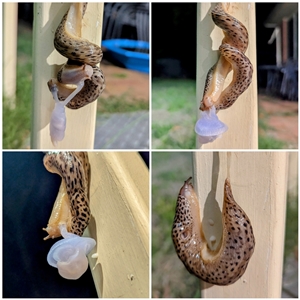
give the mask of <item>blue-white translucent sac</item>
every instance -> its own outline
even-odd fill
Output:
[[[228,128],[226,124],[225,124],[219,120],[216,114],[216,110],[214,106],[212,106],[209,110],[203,111],[200,112],[200,117],[195,126],[195,132],[198,134],[199,138],[199,143],[204,144],[212,142],[217,138],[221,136],[224,132],[226,132]]]
[[[76,280],[82,276],[86,271],[88,267],[88,261],[86,255],[93,249],[97,242],[93,238],[81,237],[75,234],[67,232],[65,224],[60,226],[61,233],[64,239],[60,240],[53,245],[50,250],[47,256],[47,260],[50,265],[57,268],[59,273],[63,278]]]

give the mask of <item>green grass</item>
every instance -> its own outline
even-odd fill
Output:
[[[152,125],[152,137],[158,139],[164,135],[165,133],[170,131],[173,126],[172,124],[165,124],[163,125]]]
[[[178,189],[191,174],[192,170],[192,156],[190,152],[152,152],[152,236],[152,287],[153,297],[178,298],[176,297],[193,298],[199,298],[200,294],[199,287],[199,281],[195,276],[191,276],[178,258],[174,248],[171,236],[171,232],[175,209]]]
[[[30,135],[31,117],[32,82],[32,57],[31,53],[32,45],[32,31],[22,27],[19,27],[18,35],[17,70],[17,83],[15,104],[15,109],[11,109],[9,103],[12,100],[4,96],[3,101],[3,149],[16,149],[24,147],[24,140]]]
[[[16,90],[15,109],[11,109],[9,103],[13,100],[3,96],[3,149],[15,149],[24,148],[24,141],[30,136],[31,124],[31,113],[32,109],[31,105],[32,101],[32,33],[31,29],[25,27],[19,26],[18,34],[17,55],[17,88]],[[129,112],[141,110],[149,110],[149,105],[148,101],[133,98],[125,94],[118,97],[110,97],[106,99],[102,98],[98,102],[97,113],[102,113]],[[128,75],[124,73],[117,73],[113,76],[120,78],[124,78]]]
[[[130,97],[125,94],[122,95],[117,97],[100,98],[97,105],[97,113],[107,113],[130,112],[142,110],[149,110],[149,105],[148,101],[138,99],[134,99]]]
[[[260,134],[258,140],[258,148],[261,149],[286,149],[286,143],[282,141],[269,136],[263,135]]]
[[[196,147],[196,140],[194,132],[194,125],[196,121],[196,113],[195,109],[196,95],[196,83],[194,80],[180,79],[155,79],[152,83],[152,134],[153,148],[160,149],[190,149]]]
[[[298,243],[298,197],[296,196],[291,197],[293,196],[288,195],[287,205],[286,218],[285,239],[285,250],[284,254],[285,258],[289,256],[289,255],[294,252],[299,250],[297,249]]]
[[[194,276],[190,275],[177,257],[171,238],[171,232],[175,209],[176,201],[179,189],[183,185],[183,181],[187,179],[191,174],[193,168],[191,152],[153,152],[152,155],[152,288],[153,296],[157,297],[176,298],[190,298],[199,297],[199,280]],[[288,196],[286,216],[285,241],[285,257],[297,253],[298,237],[298,195]]]
[[[113,77],[120,78],[126,78],[127,76],[127,74],[123,73],[115,73],[114,72]]]
[[[152,147],[155,149],[195,149],[196,145],[196,138],[194,132],[194,125],[196,121],[196,113],[195,109],[196,97],[196,92],[195,81],[191,80],[169,79],[155,79],[152,83]],[[266,133],[272,130],[267,123],[269,115],[260,108],[259,117],[259,142],[258,140],[259,149],[283,149],[287,148],[287,144],[283,141],[271,137]],[[284,116],[289,114],[285,112]]]
[[[176,111],[181,110],[187,112],[195,105],[196,89],[196,84],[194,80],[180,79],[154,79],[152,83],[152,95],[153,99],[152,104],[152,109],[157,109],[166,108],[170,111]]]
[[[259,131],[258,142],[258,148],[261,149],[285,149],[287,148],[287,144],[283,141],[279,140],[267,135],[267,131],[272,131],[272,129],[267,123],[269,116],[263,109],[259,107],[259,112],[258,127]]]

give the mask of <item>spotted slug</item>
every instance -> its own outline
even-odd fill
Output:
[[[87,153],[83,152],[48,152],[44,157],[44,166],[50,172],[59,174],[62,178],[62,182],[48,223],[47,228],[43,228],[49,235],[43,239],[45,240],[62,236],[63,238],[54,244],[51,248],[47,256],[47,260],[50,265],[58,269],[59,274],[66,279],[79,279],[88,267],[88,263],[86,255],[93,249],[96,244],[94,239],[86,237],[81,237],[90,220],[89,195],[89,185],[90,167]]]
[[[56,147],[58,142],[63,140],[66,127],[66,119],[64,110],[66,106],[71,109],[78,109],[87,105],[97,99],[103,91],[105,87],[105,79],[103,73],[97,65],[102,59],[103,54],[100,46],[96,45],[81,37],[82,19],[85,13],[87,7],[87,3],[73,3],[62,19],[55,33],[54,40],[54,46],[57,51],[68,59],[67,63],[63,65],[56,78],[50,79],[47,84],[55,102],[55,106],[50,119],[50,135],[53,143]]]
[[[90,167],[87,153],[83,152],[48,152],[44,157],[43,162],[45,167],[49,172],[59,174],[62,178],[62,182],[47,226],[48,227],[43,229],[48,232],[48,236],[45,239],[53,238],[61,236],[59,225],[62,224],[66,224],[67,231],[75,234],[81,237],[90,220],[89,195],[89,179]]]
[[[222,239],[216,250],[211,250],[204,236],[200,219],[200,214],[199,203],[196,194],[190,181],[191,177],[184,183],[179,192],[174,220],[173,224],[172,235],[173,242],[178,256],[189,272],[206,282],[217,285],[230,285],[237,281],[244,273],[247,267],[249,261],[254,251],[255,244],[255,240],[251,223],[248,217],[241,207],[236,202],[233,196],[229,179],[227,178],[224,185],[224,196],[222,216],[222,224],[223,226]]]
[[[195,126],[195,132],[199,135],[201,144],[211,142],[228,130],[228,127],[217,118],[216,114],[219,110],[228,108],[233,105],[240,95],[248,88],[251,83],[253,71],[252,65],[248,57],[244,54],[248,46],[248,32],[244,25],[238,20],[225,11],[225,3],[220,3],[215,6],[211,13],[212,19],[216,26],[223,30],[224,36],[222,43],[219,49],[220,56],[217,62],[208,72],[206,79],[204,90],[203,97],[200,103],[200,117]],[[227,88],[223,89],[225,80],[231,69],[233,73],[232,81]]]

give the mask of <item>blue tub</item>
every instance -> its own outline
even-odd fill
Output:
[[[144,49],[149,50],[149,43],[144,41],[140,41],[124,39],[112,39],[110,40],[106,40],[102,41],[102,46],[106,48],[112,57],[114,59],[129,69],[136,70],[142,72],[149,73],[149,54],[143,53],[127,50],[128,49]]]

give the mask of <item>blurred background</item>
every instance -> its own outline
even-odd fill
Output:
[[[102,46],[104,53],[104,58],[100,64],[106,78],[106,88],[98,100],[96,130],[94,148],[117,149],[149,149],[149,3],[104,3]],[[3,6],[5,47],[3,49],[4,60],[3,71],[6,75],[11,75],[11,70],[16,70],[16,78],[5,76],[3,80],[3,149],[9,149],[30,148],[30,140],[32,100],[32,51],[33,39],[32,30],[34,18],[34,3],[4,3]]]
[[[194,126],[196,119],[195,105],[196,101],[196,33],[197,3],[152,3],[152,102],[152,147],[158,149],[167,148],[188,149],[196,147],[195,143]],[[259,123],[259,149],[298,149],[298,3],[269,3],[256,3],[256,38],[257,48]]]
[[[3,156],[3,260],[3,298],[98,298],[90,268],[77,280],[67,280],[59,276],[57,268],[51,267],[47,262],[47,254],[57,239],[43,240],[48,234],[41,229],[46,227],[61,183],[61,177],[46,170],[43,163],[44,153],[33,151],[4,151]],[[138,152],[145,163],[149,168],[149,152]]]
[[[186,179],[193,175],[192,152],[153,152],[152,155],[152,297],[155,298],[161,297],[166,298],[200,298],[200,280],[190,274],[179,259],[175,251],[171,236],[172,225],[175,213],[176,202],[179,190]],[[298,298],[298,152],[290,152],[289,157],[289,165],[286,218],[284,264],[283,273],[282,298]]]

